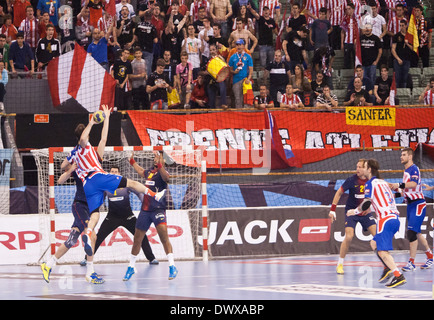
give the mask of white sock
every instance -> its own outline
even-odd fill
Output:
[[[53,255],[48,261],[46,265],[47,265],[48,268],[51,268],[55,266],[57,262],[57,258]]]
[[[137,254],[136,256],[131,254],[130,257],[130,261],[129,266],[133,268],[135,267],[136,260],[137,258]]]
[[[344,258],[339,258],[338,263],[339,264],[343,265],[344,263]]]
[[[89,276],[93,273],[94,273],[93,261],[91,262],[87,262],[86,267],[87,265],[87,270],[86,275]]]
[[[169,266],[173,266],[175,265],[174,260],[174,258],[173,253],[169,253],[168,255],[167,253],[168,263],[169,261]]]

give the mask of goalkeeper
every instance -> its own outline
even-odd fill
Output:
[[[105,194],[108,200],[108,214],[101,225],[97,234],[94,252],[96,253],[99,247],[108,235],[114,231],[117,228],[121,226],[128,230],[131,234],[135,235],[135,226],[137,219],[132,210],[130,202],[130,192],[135,193],[142,202],[143,200],[143,194],[139,194],[132,189],[127,187],[128,188],[120,188],[115,190],[114,194],[106,191]],[[150,246],[147,236],[144,236],[141,246],[146,258],[150,261],[150,264],[155,265],[159,264],[159,262],[155,257]],[[113,166],[110,170],[110,174],[120,175],[119,167]],[[87,260],[87,255],[84,260],[79,264],[85,267]]]

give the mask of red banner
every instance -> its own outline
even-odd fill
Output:
[[[205,156],[210,168],[262,168],[277,169],[298,163],[305,164],[323,160],[346,152],[355,148],[416,147],[417,143],[434,144],[434,113],[432,108],[414,108],[408,109],[389,107],[350,107],[343,113],[272,111],[273,127],[269,122],[270,117],[264,116],[264,112],[228,112],[182,115],[155,113],[146,113],[135,111],[128,111],[143,145],[191,145],[202,146],[206,151]],[[272,132],[278,132],[282,143],[275,144],[276,135]],[[287,157],[286,161],[282,161],[283,155]]]

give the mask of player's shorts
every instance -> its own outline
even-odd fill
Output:
[[[370,212],[366,215],[362,216],[357,215],[353,216],[346,216],[345,219],[345,227],[352,227],[354,230],[358,222],[363,226],[363,231],[367,231],[369,227],[376,224],[376,220],[375,219]]]
[[[110,174],[106,173],[95,173],[89,175],[86,179],[84,185],[83,185],[87,200],[90,213],[97,209],[103,204],[104,200],[104,191],[107,191],[113,194],[115,190],[119,187],[126,187],[126,178],[119,175]]]
[[[146,211],[142,210],[141,210],[138,216],[136,223],[136,228],[145,231],[147,231],[152,223],[154,223],[155,227],[162,223],[167,223],[165,210]]]
[[[400,226],[400,222],[397,216],[395,218],[391,218],[385,221],[381,226],[381,230],[378,230],[380,228],[377,228],[377,234],[374,236],[373,240],[376,242],[378,251],[388,251],[393,250],[393,239],[396,232],[398,232]]]
[[[412,201],[407,204],[407,220],[408,224],[407,226],[408,230],[412,230],[417,233],[421,233],[421,226],[424,220],[426,213],[426,201],[423,199],[419,199],[421,200]]]
[[[80,233],[84,231],[88,224],[88,222],[90,218],[90,214],[89,209],[87,203],[79,201],[74,201],[72,205],[72,212],[74,217],[74,221],[72,227],[73,228],[75,227],[79,229]]]

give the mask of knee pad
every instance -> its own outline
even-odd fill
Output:
[[[408,238],[409,242],[413,242],[417,240],[417,233],[415,231],[411,230],[407,230],[407,240]]]
[[[74,229],[72,229],[67,240],[64,242],[65,246],[69,249],[75,245],[77,243],[78,239],[79,236],[81,232],[78,231]]]

